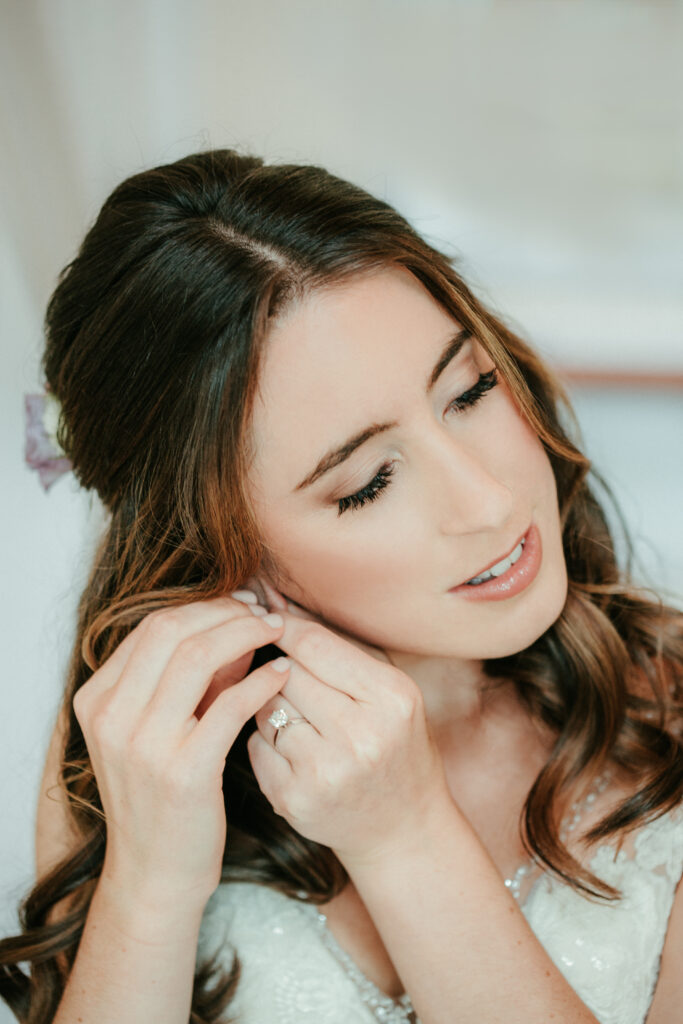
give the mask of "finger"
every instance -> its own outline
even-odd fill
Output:
[[[392,686],[396,673],[393,667],[360,649],[353,643],[337,634],[329,628],[318,623],[300,620],[288,612],[281,612],[285,623],[284,632],[277,641],[278,647],[326,684],[339,690],[358,700],[371,700],[374,692],[380,684]]]
[[[125,637],[89,679],[88,684],[93,692],[105,690],[119,678],[140,638],[139,629],[139,622]],[[83,660],[90,665],[90,660],[85,657],[85,645],[81,645]]]
[[[300,748],[301,743],[305,740],[306,755],[314,757],[320,753],[320,737],[314,724],[306,721],[297,721],[277,729],[269,720],[272,714],[284,711],[290,719],[298,719],[304,717],[298,709],[278,693],[265,704],[258,712],[255,717],[256,724],[259,732],[268,743],[280,754],[292,763],[293,755],[296,750]],[[290,742],[289,733],[296,731],[296,737]]]
[[[266,620],[248,614],[234,618],[211,629],[189,636],[177,646],[155,687],[144,712],[147,723],[145,729],[154,735],[162,735],[177,731],[196,709],[216,672],[223,667],[253,653],[257,648],[276,642],[283,626],[273,626]]]
[[[140,677],[149,678],[151,669],[158,676],[170,657],[175,644],[199,629],[205,629],[234,616],[248,614],[245,604],[223,597],[160,609],[144,617],[130,632],[88,683],[94,692],[103,692],[118,683],[118,688],[131,692],[126,694],[133,705],[140,686]]]
[[[285,610],[289,612],[296,617],[303,620],[321,623],[331,629],[335,628],[328,624],[324,618],[301,606],[296,604],[289,600],[285,600]]]
[[[220,599],[214,602],[198,602],[166,609],[148,616],[136,628],[137,640],[120,675],[106,678],[98,683],[98,692],[109,692],[109,711],[119,722],[122,728],[129,728],[139,719],[157,687],[161,676],[178,645],[204,627],[239,618],[253,618],[243,604]]]
[[[219,694],[198,723],[191,730],[185,739],[183,748],[191,759],[197,758],[222,763],[243,727],[278,690],[282,684],[284,673],[274,670],[272,662],[268,662],[247,675],[244,679]]]
[[[273,610],[280,611],[287,609],[287,603],[282,594],[263,577],[253,577],[255,586],[260,587],[265,597],[268,607]]]
[[[323,618],[310,610],[293,602],[287,598],[263,577],[252,576],[248,579],[245,585],[252,588],[253,593],[258,596],[258,599],[264,600],[269,610],[282,611],[289,611],[297,617],[311,621],[326,622]]]
[[[293,660],[291,669],[281,691],[282,694],[290,704],[299,709],[299,713],[309,720],[323,737],[330,738],[337,732],[342,724],[349,728],[353,727],[354,718],[363,702],[321,681],[302,666]]]
[[[379,647],[371,645],[346,632],[339,627],[329,622],[323,617],[314,613],[307,609],[287,600],[285,609],[298,618],[318,622],[337,636],[378,660],[391,665],[391,661],[385,650]]]
[[[271,804],[275,813],[283,816],[283,810],[281,800],[281,795],[292,783],[294,776],[292,768],[288,760],[277,752],[263,737],[257,729],[247,740],[247,748],[251,764],[259,787]]]

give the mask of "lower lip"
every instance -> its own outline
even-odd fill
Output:
[[[524,590],[535,578],[540,568],[542,557],[542,546],[540,532],[533,522],[525,538],[525,542],[521,556],[505,573],[476,586],[465,584],[452,588],[449,593],[460,595],[470,601],[502,600],[515,595]]]

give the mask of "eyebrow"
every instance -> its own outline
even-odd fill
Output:
[[[378,434],[398,426],[398,421],[371,424],[351,437],[343,444],[328,451],[319,461],[313,470],[294,488],[294,492],[304,489],[349,458],[360,446]],[[462,328],[453,335],[448,338],[445,346],[425,385],[427,395],[431,392],[440,376],[452,360],[456,357],[463,345],[473,334],[469,328]]]

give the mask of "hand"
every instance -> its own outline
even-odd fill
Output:
[[[290,600],[279,591],[263,577],[253,576],[247,579],[244,586],[254,594],[258,602],[269,611],[276,612],[287,612],[302,620],[315,622],[325,626],[329,630],[374,658],[389,664],[393,664],[384,649],[365,643],[334,626],[321,617],[304,607]]]
[[[247,674],[256,648],[277,642],[284,628],[270,626],[237,599],[221,598],[153,612],[142,620],[74,696],[73,707],[88,748],[106,818],[107,838],[102,876],[122,894],[149,905],[203,906],[220,881],[227,829],[222,782],[226,755],[244,724],[278,691],[287,675],[274,670],[272,661]],[[213,687],[213,701],[206,698]]]
[[[420,689],[407,675],[371,652],[378,651],[331,628],[306,610],[296,613],[281,605],[278,610],[285,620],[284,632],[276,644],[292,658],[292,667],[283,688],[255,715],[258,728],[248,739],[249,756],[260,787],[274,808],[299,834],[332,848],[348,870],[353,864],[384,857],[419,834],[426,815],[452,805],[441,757],[429,734]],[[290,716],[308,720],[282,729],[274,746],[275,728],[267,720],[276,708],[284,708]]]

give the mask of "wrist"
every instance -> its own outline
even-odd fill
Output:
[[[152,943],[172,941],[175,935],[199,929],[208,898],[204,893],[194,894],[174,892],[171,888],[122,877],[115,873],[104,869],[99,879],[93,898],[120,930],[141,941]]]
[[[413,809],[413,813],[404,817],[395,828],[361,850],[346,851],[342,849],[334,851],[351,877],[355,879],[365,874],[379,872],[386,875],[387,870],[395,869],[400,872],[399,865],[428,857],[440,849],[452,834],[468,827],[467,821],[455,802],[444,780],[443,786],[439,786],[429,799]]]

